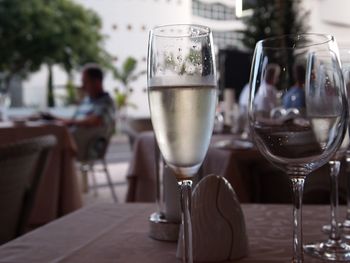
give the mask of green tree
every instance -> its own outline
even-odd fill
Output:
[[[251,51],[254,50],[256,42],[262,39],[269,37],[286,34],[304,33],[309,29],[307,22],[309,13],[301,8],[302,0],[257,0],[254,6],[252,6],[253,14],[243,19],[246,29],[240,32],[243,34],[242,42],[244,46]]]
[[[42,19],[35,19],[37,18],[46,16],[45,6],[39,1],[34,1],[6,0],[0,2],[0,69],[4,82],[3,89],[8,89],[10,81],[14,75],[18,74],[24,77],[30,72],[34,72],[40,68],[43,59],[40,55],[40,50],[33,44],[37,37],[37,32],[34,28],[40,31],[43,26]]]
[[[0,53],[0,71],[5,73],[6,79],[5,83],[9,83],[11,79],[14,75],[20,75],[24,77],[30,73],[38,70],[43,64],[47,65],[49,75],[48,78],[48,106],[54,106],[53,88],[52,81],[52,68],[55,64],[62,66],[71,80],[72,76],[72,71],[87,62],[94,62],[109,66],[110,58],[108,54],[103,48],[103,42],[104,36],[100,33],[101,25],[100,19],[96,13],[77,4],[70,0],[1,0],[0,5]],[[8,89],[8,85],[3,86]]]
[[[127,106],[136,107],[136,105],[128,101],[130,95],[133,91],[132,87],[129,85],[134,81],[135,81],[142,75],[146,73],[144,70],[136,72],[137,64],[137,60],[132,57],[127,57],[123,63],[122,64],[120,68],[116,67],[113,68],[114,77],[122,84],[122,88],[116,88],[115,91],[115,99],[118,109],[120,109]]]

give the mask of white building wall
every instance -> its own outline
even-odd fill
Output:
[[[334,35],[337,40],[339,47],[350,47],[350,17],[349,13],[350,7],[350,0],[304,0],[304,5],[306,9],[311,11],[310,14],[310,32],[321,33],[329,34]]]
[[[115,64],[120,65],[127,56],[133,56],[138,60],[139,64],[138,70],[146,69],[146,58],[148,34],[148,30],[154,26],[160,24],[176,23],[203,22],[200,18],[191,19],[191,0],[74,0],[77,2],[96,11],[101,17],[103,21],[103,33],[109,36],[106,41],[106,47],[109,52],[118,58]],[[350,9],[350,0],[304,0],[304,7],[311,11],[310,16],[310,32],[328,33],[335,35],[340,46],[346,46],[350,47],[350,17],[348,13]],[[32,75],[28,80],[24,82],[24,99],[26,105],[45,105],[46,95],[47,69],[45,68],[37,73]],[[135,110],[130,108],[129,113],[132,115],[149,115],[146,92],[142,91],[146,88],[146,76],[144,75],[137,82],[133,83],[135,90],[131,99],[139,107]],[[66,82],[66,74],[58,68],[54,68],[54,85],[64,85]],[[107,76],[105,83],[106,90],[112,91],[119,84],[111,76]],[[230,28],[241,29],[240,21],[230,23]],[[80,78],[77,74],[75,83],[80,84]],[[116,29],[112,28],[116,25]]]

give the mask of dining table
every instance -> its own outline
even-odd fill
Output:
[[[232,135],[214,135],[210,144],[214,147],[209,147],[207,154],[199,173],[202,174],[215,174],[224,176],[233,186],[240,201],[248,203],[251,199],[251,194],[248,187],[251,183],[251,178],[248,176],[241,176],[245,174],[252,174],[249,169],[254,166],[243,165],[247,163],[256,164],[262,160],[258,151],[252,147],[252,143],[248,142],[245,144],[237,145],[236,151],[231,151],[225,150],[225,146],[216,148],[215,144],[231,141]],[[154,150],[156,146],[156,142],[152,131],[140,133],[135,141],[133,149],[133,155],[131,159],[127,176],[128,183],[127,202],[154,202],[156,193],[156,185],[155,180],[156,168]],[[235,174],[235,176],[230,175]]]
[[[233,188],[240,202],[245,203],[292,203],[292,192],[291,182],[284,172],[273,166],[260,152],[254,145],[252,141],[241,138],[239,135],[227,133],[229,134],[213,134],[207,154],[199,171],[196,180],[198,181],[205,176],[213,174],[225,177],[229,182]],[[156,160],[155,153],[156,141],[153,131],[139,133],[136,139],[133,148],[133,153],[127,174],[128,188],[126,202],[154,202],[156,199],[157,188],[156,171]],[[325,165],[308,176],[306,180],[304,192],[304,202],[312,204],[325,204],[329,203],[329,167]],[[346,202],[346,178],[348,174],[346,170],[346,165],[342,165],[340,176],[339,190],[342,203]],[[164,169],[168,172],[171,169]]]
[[[76,145],[66,126],[54,122],[42,121],[38,121],[14,122],[9,121],[5,122],[0,122],[0,145],[17,142],[32,138],[51,134],[55,136],[57,140],[57,144],[52,151],[45,170],[39,185],[34,203],[34,206],[29,221],[28,229],[43,225],[82,207],[82,196],[76,172],[75,156],[77,152]]]
[[[5,244],[0,247],[0,262],[9,263],[36,262],[36,263],[61,262],[87,263],[92,262],[107,263],[111,262],[130,263],[140,262],[147,263],[157,263],[163,262],[172,263],[181,262],[176,256],[177,242],[158,241],[149,237],[149,217],[156,209],[156,205],[152,203],[131,203],[122,204],[100,203],[88,206],[61,218]],[[252,204],[242,204],[248,242],[248,254],[243,258],[228,262],[256,263],[291,262],[292,248],[292,205]],[[303,210],[304,243],[325,240],[327,236],[321,231],[322,225],[329,222],[329,206],[323,205],[304,205]],[[323,262],[305,254],[305,262]],[[341,216],[345,214],[345,207],[341,207]]]

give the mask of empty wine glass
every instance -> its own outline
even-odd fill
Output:
[[[329,236],[327,240],[320,242],[308,244],[304,246],[305,252],[311,255],[325,260],[334,261],[350,261],[350,245],[342,238],[341,231],[341,225],[339,221],[339,196],[338,177],[341,165],[341,159],[345,156],[347,149],[349,145],[349,135],[347,132],[340,147],[334,155],[329,162],[330,169],[331,187],[330,185],[331,191],[330,197],[331,203],[331,218],[329,226],[324,226],[323,229],[324,231],[328,232]]]
[[[349,240],[350,238],[350,177],[348,173],[349,173],[350,163],[350,151],[349,148],[346,154],[346,163],[347,167],[346,172],[347,172],[346,185],[346,196],[347,204],[345,220],[341,223],[340,228],[341,226],[342,235],[345,239]]]
[[[331,210],[330,225],[323,226],[322,230],[330,235],[326,241],[309,244],[304,246],[305,252],[313,256],[318,257],[322,259],[334,261],[350,261],[350,245],[347,244],[346,240],[343,239],[341,233],[341,225],[339,221],[339,211],[338,207],[339,203],[339,196],[338,177],[340,169],[341,163],[341,159],[344,157],[349,146],[349,136],[348,132],[347,132],[340,147],[332,158],[329,162],[330,169],[331,187]],[[326,66],[326,64],[323,68],[324,75],[331,71],[332,67],[330,65]],[[342,67],[343,73],[344,71],[344,67]]]
[[[256,44],[250,80],[249,119],[252,136],[257,147],[266,158],[276,166],[286,172],[292,182],[294,198],[293,215],[293,262],[303,262],[302,216],[302,197],[305,178],[313,171],[328,162],[340,145],[345,133],[347,110],[347,104],[341,70],[338,58],[338,50],[335,40],[332,36],[317,34],[302,34],[300,35],[288,35],[262,40]],[[332,65],[332,70],[325,75],[323,69],[325,65]],[[319,52],[324,53],[319,56]]]
[[[341,60],[343,76],[348,96],[350,95],[350,48],[342,48],[339,50],[340,54],[340,60]],[[342,235],[347,239],[350,239],[350,177],[347,173],[347,177],[346,179],[347,183],[346,187],[347,195],[347,201],[346,218],[340,226],[342,231]],[[346,154],[346,159],[347,169],[349,169],[350,167],[350,150],[349,148]]]
[[[191,187],[193,178],[203,161],[209,145],[214,123],[215,111],[217,98],[215,65],[211,30],[207,27],[195,25],[169,25],[154,28],[150,33],[148,52],[148,92],[151,116],[153,127],[160,150],[166,163],[173,171],[180,187],[181,195],[182,221],[184,229],[182,238],[183,244],[183,262],[192,262],[192,235],[190,213]]]

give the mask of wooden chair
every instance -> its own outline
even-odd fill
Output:
[[[39,184],[47,163],[50,152],[56,144],[56,137],[49,135],[26,140],[11,144],[0,146],[0,235],[0,244],[4,243],[24,233],[26,227],[32,210]]]

